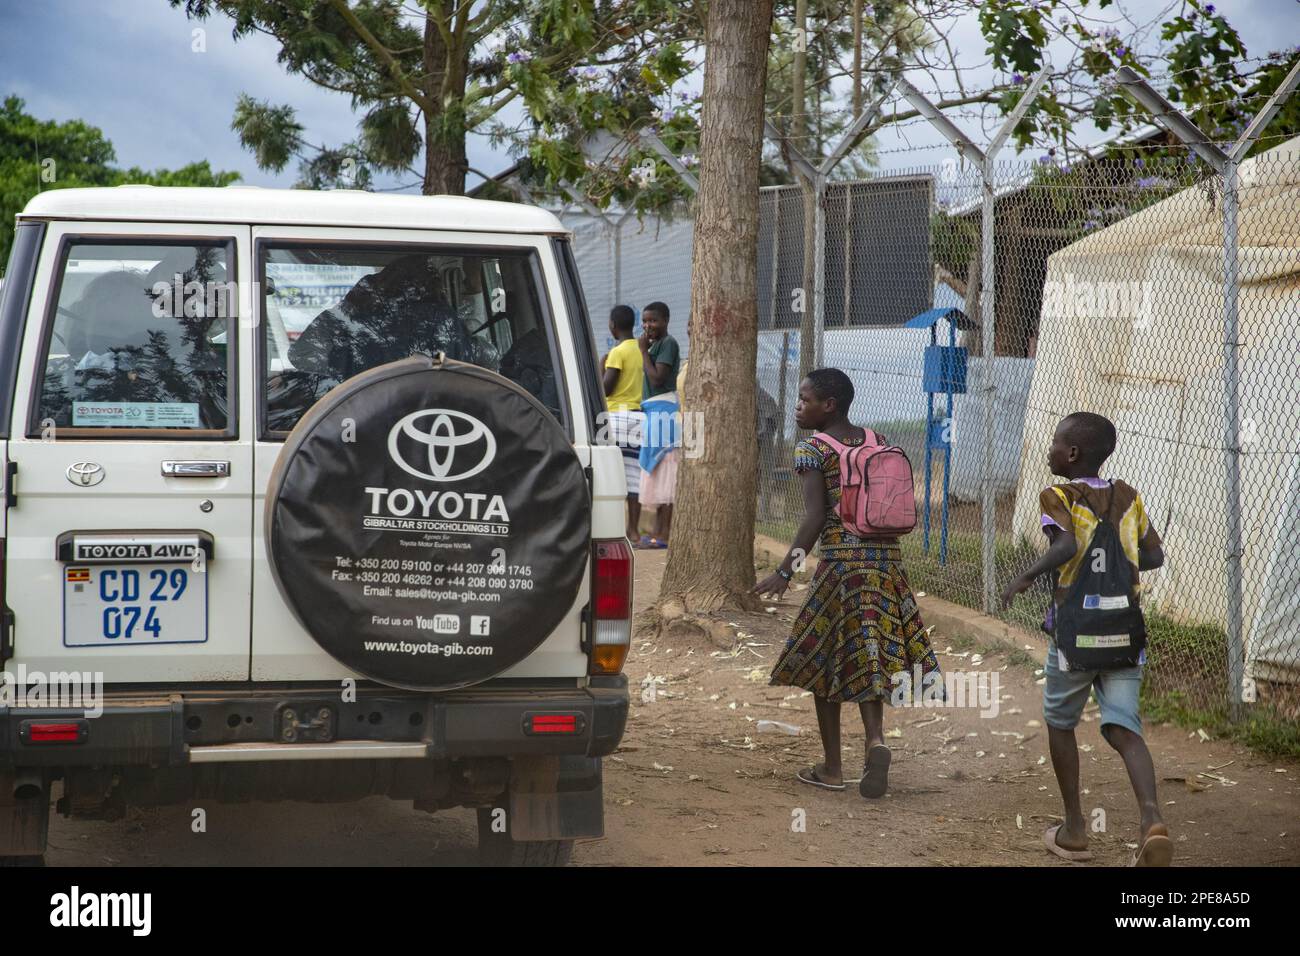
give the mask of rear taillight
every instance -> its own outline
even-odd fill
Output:
[[[592,644],[590,656],[590,674],[617,674],[621,672],[630,646],[632,598],[632,551],[626,539],[598,540],[593,544],[594,560],[594,576],[592,602],[593,612]]]
[[[568,713],[530,713],[525,715],[524,722],[524,733],[531,735],[554,734],[580,734],[584,731],[586,722],[582,714],[578,713],[566,712]]]
[[[86,721],[78,719],[66,721],[43,721],[29,720],[21,722],[19,735],[22,742],[27,745],[58,744],[74,744],[84,742],[88,736],[88,726]]]

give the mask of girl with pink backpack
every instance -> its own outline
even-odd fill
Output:
[[[914,527],[916,511],[911,471],[905,454],[872,431],[851,425],[847,414],[853,399],[853,385],[843,371],[830,368],[811,371],[800,385],[794,421],[816,433],[796,445],[795,470],[801,477],[806,514],[789,553],[774,572],[754,587],[755,593],[781,596],[816,542],[821,558],[789,639],[772,672],[771,684],[800,687],[813,693],[825,761],[797,773],[797,780],[829,791],[846,789],[841,762],[840,704],[858,703],[866,731],[867,756],[858,788],[863,797],[877,798],[885,794],[891,754],[884,742],[883,704],[896,693],[895,673],[911,676],[918,665],[924,686],[942,686],[937,662],[903,569],[898,537]]]

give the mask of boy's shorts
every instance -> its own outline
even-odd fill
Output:
[[[1086,670],[1072,670],[1062,671],[1058,668],[1056,643],[1049,642],[1046,664],[1043,700],[1045,721],[1051,728],[1072,729],[1077,726],[1088,701],[1090,691],[1095,691],[1100,708],[1100,725],[1117,724],[1143,737],[1142,726],[1138,710],[1143,671],[1141,666],[1106,671]]]
[[[640,491],[642,473],[639,463],[639,454],[642,442],[645,415],[639,411],[631,411],[621,410],[609,412],[608,419],[611,440],[619,446],[622,453],[628,498],[636,498]]]

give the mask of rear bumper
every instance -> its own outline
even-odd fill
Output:
[[[445,694],[430,694],[379,687],[357,687],[354,701],[344,701],[339,684],[287,689],[200,689],[171,692],[106,692],[98,717],[81,710],[0,706],[0,770],[23,768],[170,766],[224,762],[349,759],[418,759],[445,760],[472,757],[576,756],[597,758],[614,752],[624,732],[629,704],[626,676],[592,678],[589,687],[490,686]],[[66,742],[34,741],[32,723],[75,722],[77,740]],[[303,722],[318,724],[317,728],[303,728]]]

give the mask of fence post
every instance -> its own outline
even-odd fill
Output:
[[[814,367],[821,368],[824,362],[824,328],[825,324],[824,307],[825,260],[825,220],[826,174],[819,172],[814,181],[814,287],[813,291],[814,327],[814,338],[813,361]]]
[[[983,368],[981,387],[984,394],[983,451],[981,469],[981,529],[982,605],[985,613],[994,614],[997,609],[995,550],[996,522],[996,501],[992,470],[995,430],[996,381],[993,373],[995,321],[995,231],[994,158],[1014,129],[1024,118],[1050,73],[1046,64],[1034,78],[1011,113],[1005,119],[986,150],[982,150],[917,89],[904,79],[898,79],[897,87],[905,99],[926,119],[945,136],[963,158],[969,156],[979,165],[982,187],[980,301]]]
[[[980,386],[983,393],[983,426],[981,473],[981,550],[983,606],[985,613],[992,614],[996,608],[996,585],[995,562],[996,502],[992,470],[995,435],[995,410],[996,384],[993,372],[995,353],[995,204],[992,157],[986,155],[980,164],[982,187],[980,301],[983,372]]]
[[[1242,535],[1240,480],[1241,467],[1239,389],[1238,240],[1238,162],[1230,156],[1223,170],[1224,267],[1225,323],[1224,348],[1224,377],[1226,432],[1228,438],[1225,448],[1227,515],[1227,632],[1230,698],[1229,705],[1232,720],[1240,719],[1244,666]]]
[[[771,194],[774,200],[775,208],[773,214],[773,231],[768,319],[767,329],[776,329],[775,320],[776,303],[779,290],[780,240],[782,196],[780,187],[776,187]]]
[[[846,186],[845,191],[844,267],[843,305],[844,317],[844,325],[846,329],[852,326],[853,305],[852,296],[852,264],[853,190]]]

